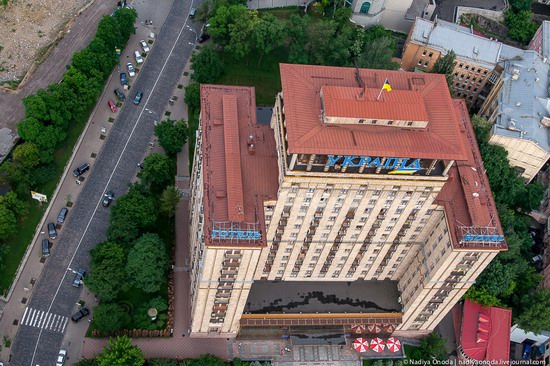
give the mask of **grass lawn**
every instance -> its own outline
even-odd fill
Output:
[[[273,15],[277,17],[277,18],[281,20],[290,18],[290,16],[295,15],[304,15],[304,14],[303,10],[299,7],[283,7],[285,8],[267,9],[258,9],[258,10],[260,14],[264,13],[268,13]]]
[[[280,78],[279,63],[283,63],[288,62],[288,51],[284,46],[263,57],[261,64],[258,65],[259,56],[254,53],[243,59],[235,59],[226,53],[224,57],[225,72],[214,84],[236,85],[247,86],[254,86],[256,89],[256,101],[258,106],[273,106],[275,101],[276,94],[281,91],[281,83]]]
[[[47,204],[40,205],[37,201],[28,197],[29,209],[26,217],[18,222],[18,231],[14,236],[6,241],[9,250],[3,261],[5,267],[0,270],[0,290],[3,295],[7,295],[18,267],[28,246],[31,242],[36,230],[36,228],[47,208]],[[73,148],[81,133],[89,116],[90,112],[80,119],[75,122],[71,127],[67,133],[67,139],[63,142],[63,146],[57,149],[54,154],[55,168],[55,174],[50,181],[43,186],[34,188],[35,190],[46,195],[50,198],[58,184],[64,168],[72,153]]]

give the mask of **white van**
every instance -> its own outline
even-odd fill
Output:
[[[135,59],[137,64],[139,64],[143,63],[143,59],[140,52],[139,51],[135,51],[134,56],[135,54]]]

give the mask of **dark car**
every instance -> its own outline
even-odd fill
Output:
[[[42,256],[44,257],[48,257],[50,254],[50,249],[49,251],[50,245],[50,243],[48,239],[43,239],[42,242],[41,247],[42,245]]]
[[[81,283],[82,285],[82,280],[86,272],[84,269],[79,269],[77,273],[75,275],[72,285],[76,287],[80,287]]]
[[[76,323],[77,322],[81,320],[83,318],[89,315],[90,313],[89,309],[85,308],[82,308],[76,313],[72,315],[71,320]]]
[[[114,197],[114,192],[112,191],[107,191],[104,196],[102,202],[103,207],[108,207],[112,201]]]
[[[197,40],[198,43],[202,43],[209,39],[210,37],[211,36],[207,33],[202,33],[204,34],[201,34],[199,38]]]
[[[88,170],[89,170],[90,167],[88,163],[85,163],[81,165],[74,170],[73,169],[73,174],[76,178],[77,177],[81,175]]]
[[[68,209],[65,207],[61,209],[58,215],[57,220],[58,223],[63,223],[65,220],[68,213]]]
[[[127,79],[126,73],[120,73],[120,81],[122,85],[126,85],[128,84]]]
[[[48,223],[47,227],[48,229],[48,235],[50,239],[56,239],[57,237],[57,233],[56,228],[54,223]]]
[[[114,93],[116,96],[120,101],[124,101],[126,97],[125,96],[125,95],[120,89],[116,88],[114,89]]]
[[[135,105],[139,105],[143,96],[143,92],[142,91],[138,91],[140,92],[137,92],[133,101],[133,102]]]

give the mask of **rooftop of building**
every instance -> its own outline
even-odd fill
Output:
[[[464,241],[465,235],[471,234],[492,236],[493,235],[502,235],[503,231],[499,219],[495,204],[476,140],[465,102],[461,99],[454,99],[453,104],[453,110],[456,115],[455,117],[460,126],[460,132],[456,135],[457,139],[467,141],[469,146],[468,157],[465,161],[457,161],[448,172],[448,180],[434,202],[444,207],[452,238],[453,245],[458,248],[484,249],[495,250],[506,250],[507,246],[504,241],[496,242],[488,240],[484,243],[477,243],[473,241]]]
[[[410,38],[412,42],[428,46],[445,54],[452,49],[456,54],[458,59],[470,60],[470,61],[488,69],[492,69],[498,61],[501,50],[501,43],[475,34],[472,29],[439,19],[433,22],[429,20],[421,18],[417,18],[411,30]]]
[[[277,178],[278,174],[276,150],[273,133],[269,126],[257,123],[255,95],[255,89],[251,87],[212,85],[201,84],[201,117],[203,176],[205,245],[225,246],[265,246],[265,221],[263,215],[263,200],[276,198],[278,186]]]
[[[323,313],[388,313],[401,312],[401,306],[397,301],[400,295],[398,290],[396,281],[367,281],[359,280],[345,283],[327,281],[323,282],[307,281],[255,281],[251,288],[245,308],[245,313],[261,314],[268,313],[272,314]]]
[[[544,118],[550,118],[550,99],[548,90],[550,66],[548,61],[544,62],[544,58],[534,51],[528,50],[522,52],[521,56],[502,63],[503,67],[503,85],[498,98],[498,112],[493,130],[494,134],[511,138],[530,140],[546,152],[550,154],[550,129],[540,122]]]
[[[455,137],[459,134],[459,127],[455,119],[452,102],[444,75],[426,73],[422,74],[409,72],[288,64],[280,64],[285,119],[289,153],[376,156],[453,160],[466,160],[468,147],[464,141]],[[426,128],[407,128],[367,124],[347,124],[325,123],[322,116],[321,88],[333,87],[338,96],[331,108],[341,111],[353,108],[361,111],[360,119],[382,114],[382,118],[390,118],[393,112],[394,119],[405,117],[419,116],[428,120]],[[383,91],[377,101],[377,97],[387,78],[393,91]],[[398,113],[392,110],[397,106],[407,111]],[[363,108],[356,107],[363,103]]]
[[[522,343],[526,341],[534,342],[533,343],[534,346],[538,346],[547,343],[550,339],[550,331],[541,331],[539,335],[532,332],[526,332],[522,329],[516,324],[511,327],[510,332],[510,341],[517,343]]]
[[[469,358],[479,361],[490,361],[492,365],[508,365],[510,357],[510,330],[512,314],[511,310],[495,307],[486,307],[466,299],[464,306],[461,336],[461,346],[462,350]]]

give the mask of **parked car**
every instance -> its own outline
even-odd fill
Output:
[[[114,197],[114,192],[112,191],[107,191],[104,195],[102,202],[103,207],[108,207],[112,201]]]
[[[114,93],[119,100],[121,101],[125,101],[125,95],[119,88],[115,88],[114,91]]]
[[[73,170],[73,174],[76,178],[77,177],[81,175],[88,170],[89,170],[89,164],[87,163],[85,163],[81,165],[80,166]]]
[[[52,238],[52,240],[57,238],[57,233],[56,228],[54,223],[48,223],[47,227],[48,229],[48,235],[51,240]]]
[[[135,51],[134,54],[136,62],[138,65],[142,63],[143,63],[143,58],[140,52],[139,51]]]
[[[148,53],[150,50],[147,43],[146,44],[145,40],[140,40],[140,44],[142,48],[145,53]]]
[[[135,70],[132,64],[132,63],[128,62],[126,66],[127,66],[127,70],[130,77],[134,77],[135,75]]]
[[[541,255],[537,255],[532,258],[532,262],[535,264],[539,263],[543,261],[543,256]]]
[[[127,79],[126,73],[120,73],[120,81],[123,86],[128,84]]]
[[[136,94],[134,99],[133,102],[135,105],[139,105],[143,96],[143,92],[142,91],[138,91]]]
[[[209,39],[210,37],[211,36],[207,33],[202,33],[198,39],[197,40],[198,43],[202,43]]]
[[[50,245],[50,243],[48,239],[43,239],[42,242],[41,246],[42,248],[42,256],[44,257],[48,257],[50,254],[50,249],[49,251]]]
[[[76,323],[77,322],[79,321],[90,314],[90,313],[89,309],[85,308],[82,308],[76,313],[72,315],[71,320]]]
[[[82,280],[85,275],[86,271],[83,269],[79,269],[77,273],[75,275],[72,285],[76,287],[80,287],[81,283],[82,285]]]
[[[194,19],[196,15],[197,11],[197,9],[193,7],[191,7],[189,13],[189,17],[190,19]]]
[[[58,223],[63,223],[65,220],[68,213],[68,209],[65,207],[61,209],[58,215],[57,220]]]
[[[63,366],[66,358],[67,352],[66,350],[61,349],[59,352],[56,363],[56,366]]]
[[[108,105],[112,112],[115,113],[118,111],[118,110],[114,102],[110,100],[108,100]]]

